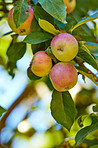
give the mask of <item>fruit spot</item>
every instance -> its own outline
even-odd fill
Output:
[[[69,2],[72,2],[74,0],[69,0]]]
[[[67,86],[64,88],[67,90],[71,89]]]
[[[21,33],[23,33],[27,31],[25,29],[21,29],[20,32]]]
[[[18,6],[16,3],[15,6]]]
[[[63,53],[63,49],[62,48],[58,48],[60,49],[57,49],[57,51],[62,51]]]
[[[29,11],[27,10],[25,11],[26,15]]]

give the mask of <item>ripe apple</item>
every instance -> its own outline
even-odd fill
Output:
[[[43,51],[37,51],[39,52],[35,53],[31,64],[31,71],[36,75],[40,77],[48,75],[48,73],[49,73],[52,66],[52,61],[50,57]]]
[[[66,63],[60,62],[56,64],[52,67],[52,68],[50,72],[50,79],[53,85],[56,90],[61,92],[66,91],[74,87],[77,82],[78,78],[78,74],[76,69],[73,64],[69,63]]]
[[[27,19],[26,19],[24,23],[22,23],[17,29],[15,24],[13,18],[13,16],[14,8],[11,9],[8,15],[8,23],[11,29],[16,33],[20,35],[26,35],[30,33],[31,31],[31,25],[34,15],[33,9],[29,6],[29,11],[27,11],[25,12],[30,14],[29,15]]]
[[[67,6],[67,10],[66,8],[67,13],[71,13],[74,9],[76,5],[76,0],[63,0],[65,5]]]
[[[62,61],[67,62],[71,60],[76,57],[76,56],[78,52],[78,43],[76,39],[71,35],[67,33],[61,33],[57,35],[52,39],[51,44],[51,48],[54,55],[59,61]]]

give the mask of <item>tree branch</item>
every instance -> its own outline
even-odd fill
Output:
[[[77,57],[75,58],[74,59],[74,60],[77,64],[85,69],[88,74],[92,74],[96,82],[98,82],[98,77],[91,71],[87,68],[85,66],[83,63],[85,62],[83,61],[82,61]]]
[[[12,104],[8,110],[1,119],[0,124],[0,132],[1,130],[5,125],[5,122],[7,118],[12,111],[24,98],[28,98],[29,97],[33,94],[36,93],[36,89],[35,91],[34,87],[32,83],[30,84],[26,87],[24,91],[14,103]]]

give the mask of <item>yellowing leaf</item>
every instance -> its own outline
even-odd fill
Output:
[[[94,14],[78,22],[75,26],[70,29],[71,32],[75,29],[81,25],[82,25],[90,21],[92,21],[98,18],[98,12]]]
[[[52,33],[50,34],[56,35],[60,33],[60,31],[56,29],[55,28],[52,24],[45,20],[39,19],[39,24],[41,28],[47,32]]]

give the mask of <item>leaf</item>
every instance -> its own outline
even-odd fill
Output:
[[[41,78],[42,77],[39,77],[32,73],[31,68],[30,70],[30,66],[27,70],[27,74],[30,80],[37,80]]]
[[[30,13],[26,13],[26,11],[29,11],[29,7],[28,4],[26,0],[19,0],[15,2],[14,5],[14,9],[13,18],[16,25],[16,29],[17,28],[23,23],[24,23],[24,21],[28,18],[29,14]]]
[[[75,119],[76,115],[77,111],[76,113],[76,109],[74,103],[70,94],[68,91],[64,92],[62,92],[62,93],[55,90],[54,90],[52,95],[51,108],[51,113],[54,118],[58,123],[62,125],[69,130],[70,130],[71,127]]]
[[[96,13],[95,14],[88,17],[78,22],[74,27],[70,29],[71,32],[75,29],[81,25],[82,25],[90,21],[92,21],[98,18],[98,12]]]
[[[98,112],[98,104],[94,106],[93,105],[93,110],[94,112]]]
[[[44,42],[49,40],[53,38],[53,36],[48,33],[44,32],[34,32],[30,34],[25,37],[24,42],[31,44],[36,44]]]
[[[43,80],[51,91],[55,89],[54,88],[49,77],[49,75],[48,75],[44,77]]]
[[[94,53],[98,53],[98,43],[89,42],[85,42],[84,45],[88,48],[89,48],[90,51]]]
[[[13,44],[11,45],[13,46],[9,47],[8,51],[7,49],[7,54],[9,61],[14,62],[15,62],[20,59],[22,58],[26,51],[26,44],[22,42],[17,42]]]
[[[34,54],[39,51],[42,50],[44,50],[45,44],[43,41],[42,43],[36,44],[32,44],[31,46],[33,54]]]
[[[31,32],[42,31],[42,30],[39,25],[36,19],[35,20],[35,16],[32,21],[31,28]]]
[[[34,12],[34,15],[37,21],[39,21],[39,18],[45,20],[46,20],[54,25],[54,21],[53,17],[42,8],[43,7],[38,6],[34,6],[33,8]]]
[[[61,0],[38,0],[41,5],[43,8],[44,9],[51,15],[57,19],[58,20],[65,24],[66,24],[66,13],[67,15],[66,10],[66,6],[63,1],[64,0],[59,1]]]
[[[97,129],[98,129],[98,116],[94,115],[91,114],[90,116],[92,119],[92,124],[91,125],[81,129],[77,134],[75,138],[76,144],[77,145],[78,145],[84,140],[86,136]]]
[[[79,51],[77,56],[81,58],[86,62],[92,66],[97,70],[98,70],[98,61],[94,59],[94,57],[81,48],[79,48]]]
[[[56,35],[60,33],[60,31],[55,28],[52,24],[45,20],[39,19],[39,24],[41,28],[47,32],[52,33],[50,34]]]
[[[75,66],[80,73],[89,78],[92,82],[98,86],[98,84],[95,80],[92,74],[88,74],[84,68],[79,66]]]
[[[3,113],[7,111],[7,110],[0,106],[0,117],[1,117]]]
[[[17,68],[16,63],[17,62],[12,62],[8,61],[7,66],[8,71],[9,75],[11,75],[13,79],[15,75],[14,69]]]
[[[80,130],[77,134],[75,138],[76,144],[79,145],[84,139],[87,135],[97,129],[98,129],[98,122],[94,124],[93,124],[90,126],[84,128]]]
[[[95,48],[98,49],[98,43],[86,42],[83,44],[87,47]]]

